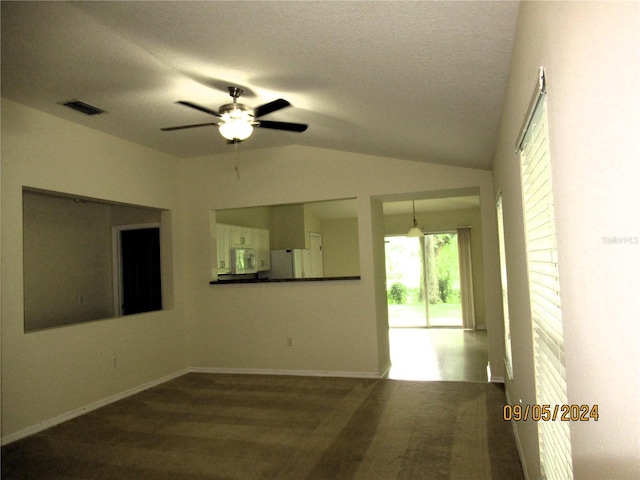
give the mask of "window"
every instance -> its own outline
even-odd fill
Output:
[[[496,207],[498,227],[499,251],[499,255],[501,275],[502,301],[503,307],[505,355],[504,359],[505,365],[509,379],[513,378],[512,352],[511,343],[510,321],[508,299],[507,276],[505,247],[503,214],[502,203],[502,195],[500,191],[497,196]]]
[[[165,271],[170,264],[170,242],[167,234],[169,221],[168,212],[153,208],[122,204],[66,194],[25,188],[23,194],[24,328],[26,332],[115,317],[122,315],[163,309],[168,299],[162,295],[169,292],[170,279],[166,273],[162,282],[161,256],[165,258]],[[155,228],[142,230],[132,228],[150,225]],[[164,243],[160,244],[161,231],[165,232]],[[111,231],[118,231],[115,237]]]
[[[535,93],[517,146],[520,156],[528,277],[530,295],[536,386],[536,404],[567,405],[562,318],[555,226],[550,157],[548,143],[547,104],[545,86],[544,70],[541,69]],[[570,434],[568,421],[537,422],[542,473],[547,479],[573,479]]]

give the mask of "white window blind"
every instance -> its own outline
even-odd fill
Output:
[[[500,191],[497,197],[496,208],[498,227],[499,253],[501,276],[502,298],[504,326],[504,334],[505,354],[504,361],[509,379],[513,379],[512,353],[509,311],[506,261],[504,231],[504,227],[502,203],[502,195]]]
[[[567,404],[562,318],[555,227],[550,158],[548,144],[547,103],[544,88],[544,75],[541,69],[540,86],[523,130],[524,135],[518,147],[520,153],[522,188],[533,337],[537,404],[554,406]],[[557,421],[538,421],[538,431],[542,473],[547,480],[573,479],[569,422]]]

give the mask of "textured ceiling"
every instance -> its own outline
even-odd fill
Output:
[[[239,1],[161,2],[2,2],[2,97],[143,145],[183,157],[220,153],[231,149],[213,127],[161,133],[160,127],[216,121],[213,117],[174,103],[183,99],[214,109],[230,100],[225,87],[235,85],[246,89],[242,101],[252,107],[283,97],[294,106],[271,114],[263,119],[309,123],[309,129],[304,134],[260,129],[240,147],[246,149],[297,144],[411,160],[489,169],[494,152],[517,18],[518,3],[509,1],[449,2],[370,1],[246,2]],[[60,104],[74,98],[106,110],[102,116],[85,116]]]

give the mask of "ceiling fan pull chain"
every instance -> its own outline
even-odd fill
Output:
[[[236,140],[234,140],[235,156],[235,168],[236,174],[238,179],[240,179],[239,165],[239,150],[238,146],[239,142]]]

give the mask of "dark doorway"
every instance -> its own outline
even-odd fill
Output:
[[[160,231],[158,227],[124,230],[120,231],[122,286],[122,314],[127,315],[158,310],[162,310],[160,243]]]

